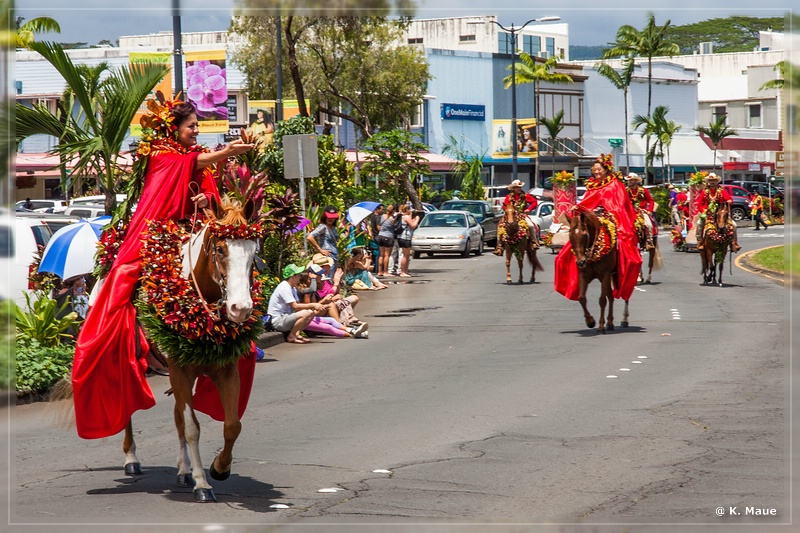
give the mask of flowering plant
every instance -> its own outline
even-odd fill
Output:
[[[553,185],[557,185],[561,187],[566,187],[571,185],[575,183],[576,179],[574,174],[562,170],[561,172],[552,176],[551,181]]]
[[[704,171],[699,171],[691,174],[689,181],[688,180],[689,185],[695,186],[703,184],[704,180],[709,174],[708,172]]]

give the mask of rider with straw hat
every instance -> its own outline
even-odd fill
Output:
[[[637,215],[635,223],[637,231],[644,233],[646,244],[646,249],[650,250],[654,248],[653,239],[653,229],[655,225],[653,221],[652,214],[655,207],[655,203],[650,192],[646,189],[640,186],[642,182],[642,178],[636,173],[631,173],[626,177],[627,187],[627,191]]]
[[[511,191],[505,198],[503,204],[504,209],[509,204],[513,205],[517,214],[519,224],[528,231],[529,239],[534,249],[539,247],[537,240],[527,221],[527,217],[533,209],[537,207],[538,203],[535,197],[529,194],[523,192],[524,183],[520,180],[515,180],[506,187]],[[492,253],[499,256],[502,255],[506,237],[506,222],[504,216],[498,224],[497,241],[497,245],[495,249]]]
[[[726,203],[730,212],[733,204],[733,200],[726,190],[719,187],[721,178],[714,173],[711,173],[703,179],[705,187],[701,192],[697,202],[701,222],[697,224],[696,231],[698,245],[697,250],[703,250],[703,232],[709,210],[714,213],[720,203]],[[733,238],[730,245],[731,252],[738,252],[741,247],[738,243],[736,232],[736,224],[732,219],[728,222],[734,227]]]

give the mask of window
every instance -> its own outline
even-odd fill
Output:
[[[460,35],[458,40],[462,43],[472,43],[476,41],[476,37],[473,33],[472,35]]]
[[[750,105],[746,105],[748,117],[748,121],[747,123],[749,128],[762,128],[761,104],[752,104]]]
[[[411,122],[410,127],[415,128],[419,128],[424,127],[424,114],[423,105],[422,103],[416,106],[411,116]]]
[[[421,37],[417,37],[413,38],[409,38],[408,40],[408,44],[422,44],[423,42],[423,38]]]
[[[714,123],[720,120],[720,118],[725,118],[725,124],[727,124],[727,108],[724,104],[720,106],[712,106],[711,111],[712,109],[712,119]]]
[[[555,56],[555,39],[552,37],[546,37],[546,52],[549,54],[548,57],[551,57]]]
[[[511,34],[503,32],[499,32],[498,35],[498,52],[502,54],[514,54],[516,47],[514,41]]]
[[[523,35],[523,50],[531,56],[536,58],[541,50],[541,39],[539,36],[531,35]]]

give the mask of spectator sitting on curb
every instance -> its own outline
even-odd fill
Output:
[[[300,336],[300,332],[308,326],[316,315],[324,311],[324,306],[319,303],[312,303],[306,304],[300,303],[296,288],[300,282],[300,276],[307,268],[294,264],[289,264],[283,270],[284,281],[280,282],[271,295],[268,305],[268,312],[272,326],[275,330],[283,333],[287,342],[302,344],[309,343],[308,339]]]
[[[344,297],[340,291],[343,270],[338,267],[331,280],[331,269],[333,265],[332,259],[321,254],[315,254],[312,258],[312,264],[309,268],[313,269],[314,265],[320,267],[321,271],[318,276],[318,287],[317,296],[320,303],[328,302],[328,314],[347,326],[356,326],[362,323],[354,316],[354,309],[360,298],[354,294]]]
[[[346,285],[355,288],[356,282],[360,281],[366,288],[374,290],[385,289],[389,287],[371,274],[371,261],[370,256],[366,254],[365,249],[357,246],[352,249],[351,255],[346,262],[346,268],[344,278]]]

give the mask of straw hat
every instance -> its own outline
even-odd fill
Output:
[[[332,258],[321,253],[317,253],[312,256],[311,262],[315,264],[323,267],[328,266],[333,266],[334,262]]]
[[[704,178],[704,184],[709,185],[716,185],[720,183],[722,178],[718,176],[714,173],[710,173],[709,175]]]
[[[626,180],[629,184],[637,183],[637,184],[642,182],[642,178],[637,174],[635,173],[631,173],[627,175]]]
[[[517,188],[521,189],[524,187],[524,183],[520,180],[513,180],[507,187],[508,189],[512,189]]]

